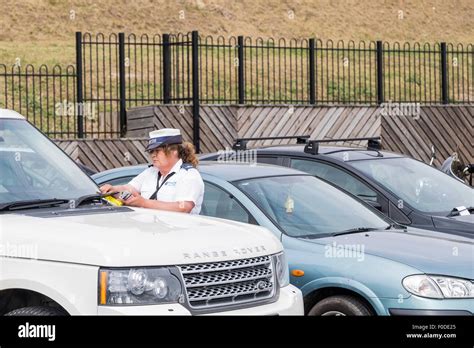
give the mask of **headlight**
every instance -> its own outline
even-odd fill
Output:
[[[418,296],[432,298],[470,298],[474,297],[474,286],[472,282],[468,280],[457,278],[433,275],[412,275],[403,279],[402,284],[407,291]]]
[[[283,287],[289,285],[289,269],[285,254],[283,252],[274,256],[275,271],[277,276],[278,282],[280,287]]]
[[[129,269],[100,269],[99,274],[99,305],[148,305],[178,302],[179,298],[182,293],[182,287],[180,282],[177,277],[172,274],[168,268],[133,268]]]

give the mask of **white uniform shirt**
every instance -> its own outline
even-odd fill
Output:
[[[193,214],[198,214],[200,213],[204,192],[204,183],[198,170],[192,167],[187,169],[182,167],[183,161],[180,159],[172,168],[168,175],[160,178],[159,184],[162,185],[157,194],[156,200],[167,202],[192,201],[195,205],[191,212]],[[129,182],[144,198],[149,199],[157,189],[158,169],[155,167],[149,167]],[[168,178],[163,185],[163,183],[167,176]],[[176,173],[170,177],[172,172]]]

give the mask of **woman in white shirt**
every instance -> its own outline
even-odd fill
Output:
[[[204,183],[197,169],[198,161],[193,145],[188,142],[183,142],[179,129],[161,129],[150,133],[149,143],[146,150],[151,155],[152,165],[132,180],[126,185],[113,186],[109,184],[103,185],[100,189],[102,193],[112,192],[127,191],[131,193],[130,197],[123,201],[125,205],[139,207],[197,214],[200,212],[204,193]]]

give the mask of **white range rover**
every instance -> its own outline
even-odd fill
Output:
[[[150,315],[224,314],[243,315],[303,315],[303,302],[301,292],[289,283],[288,267],[280,242],[268,231],[260,227],[205,217],[110,205],[101,198],[97,186],[63,151],[15,111],[0,109],[0,315],[109,315],[113,314]]]

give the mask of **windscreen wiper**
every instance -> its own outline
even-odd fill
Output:
[[[61,205],[70,201],[67,199],[58,199],[54,198],[52,199],[45,199],[29,200],[17,201],[0,204],[0,211],[9,211],[29,209],[36,208],[41,208],[45,207]]]
[[[457,208],[453,208],[449,214],[448,213],[447,217],[450,217],[462,215],[461,213],[465,211],[469,212],[469,214],[472,214],[474,210],[474,206],[469,206],[471,207],[466,207],[465,209],[459,210]],[[467,213],[466,215],[468,215]]]
[[[310,234],[294,236],[295,238],[308,239],[317,239],[327,237],[333,235],[330,233],[312,233],[314,234]]]
[[[367,232],[377,230],[379,230],[379,228],[367,227],[356,227],[358,228],[354,228],[338,232],[332,234],[332,236],[336,236],[348,234],[352,234],[356,233]]]

